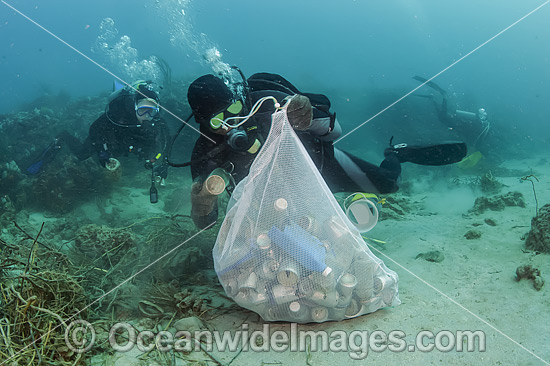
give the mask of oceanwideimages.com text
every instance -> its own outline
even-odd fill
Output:
[[[188,352],[204,350],[208,352],[215,350],[222,352],[250,351],[255,352],[347,352],[350,358],[357,360],[365,359],[370,352],[436,352],[484,352],[486,348],[486,337],[483,331],[460,330],[454,331],[442,330],[435,333],[428,330],[419,331],[412,339],[403,330],[394,330],[387,332],[380,330],[369,331],[363,330],[344,331],[340,330],[300,330],[298,324],[292,323],[289,330],[273,330],[271,324],[264,324],[261,330],[251,330],[248,324],[244,324],[236,331],[217,331],[203,330],[191,332],[187,331],[177,331],[173,333],[168,331],[139,331],[128,323],[121,322],[114,325],[110,328],[108,341],[113,350],[119,352],[127,352],[136,347],[143,352],[149,352],[156,348],[162,352]],[[76,352],[83,352],[91,349],[95,340],[95,331],[89,323],[84,326],[80,320],[77,325],[70,324],[65,334],[66,345]]]

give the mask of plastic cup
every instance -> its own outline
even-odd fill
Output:
[[[352,202],[346,209],[346,215],[359,232],[364,233],[369,231],[373,229],[377,223],[379,215],[378,209],[375,203],[365,197]]]
[[[336,291],[328,292],[329,293],[322,291],[315,291],[311,296],[309,299],[316,304],[330,308],[335,307],[338,305],[339,296],[337,292]]]
[[[309,310],[307,306],[297,301],[294,301],[289,304],[289,313],[292,319],[296,321],[307,321],[309,316]]]
[[[274,300],[276,304],[282,304],[294,301],[298,299],[298,296],[296,296],[296,290],[298,290],[294,287],[289,287],[281,285],[276,285],[272,287],[273,299]]]
[[[328,320],[329,313],[327,308],[320,306],[311,309],[311,315],[312,321],[317,322],[323,322]]]
[[[388,282],[390,279],[385,276],[377,276],[379,277],[375,277],[373,281],[373,287],[374,293],[378,294],[379,293],[385,288],[388,283]]]
[[[280,284],[286,286],[295,286],[298,282],[300,275],[298,266],[293,262],[287,262],[280,267],[277,273],[277,279]]]
[[[345,317],[348,318],[353,318],[362,314],[362,310],[363,310],[361,303],[359,302],[354,298],[353,297],[350,303],[350,304],[347,308],[345,313]]]
[[[337,307],[329,310],[329,313],[332,320],[342,320],[345,318],[347,307]]]
[[[220,168],[215,168],[211,173],[205,181],[204,186],[208,193],[212,195],[219,195],[223,193],[226,187],[229,183],[229,175],[224,169]]]
[[[228,296],[232,297],[236,295],[238,291],[238,287],[237,282],[235,279],[231,279],[227,281],[225,285],[225,290]]]

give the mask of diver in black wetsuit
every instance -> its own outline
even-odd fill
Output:
[[[160,109],[160,101],[150,82],[140,81],[133,85],[115,91],[110,97],[104,113],[91,124],[87,138],[83,143],[77,138],[66,131],[61,132],[35,163],[26,170],[30,174],[37,174],[45,162],[52,160],[62,143],[66,144],[79,160],[85,160],[96,153],[101,165],[109,169],[116,169],[120,164],[118,158],[134,154],[145,163],[145,167],[152,170],[151,202],[156,201],[154,181],[157,180],[164,184],[164,180],[167,176],[167,165],[165,161],[165,155],[168,139],[168,130],[164,121],[159,115]]]
[[[442,165],[460,161],[466,154],[465,144],[453,143],[424,147],[409,147],[405,144],[391,146],[384,152],[385,158],[379,167],[333,147],[333,143],[341,134],[341,128],[334,113],[330,113],[330,101],[323,94],[302,93],[280,75],[261,73],[253,75],[242,83],[243,95],[237,96],[220,77],[205,75],[195,80],[188,89],[188,100],[202,133],[214,141],[201,135],[196,142],[191,157],[191,172],[194,181],[191,194],[192,207],[191,215],[196,225],[202,229],[217,220],[217,196],[206,194],[202,187],[205,180],[214,169],[220,167],[227,169],[236,184],[246,176],[255,157],[267,137],[271,124],[271,116],[275,109],[274,101],[266,100],[245,124],[237,128],[228,128],[222,121],[232,117],[248,115],[257,101],[266,96],[275,97],[282,105],[285,98],[293,97],[287,109],[288,119],[330,188],[334,192],[348,192],[391,193],[398,190],[397,184],[401,171],[400,163],[411,162],[427,165]]]
[[[483,108],[479,108],[477,112],[472,112],[455,109],[449,106],[447,92],[434,82],[419,76],[414,76],[413,78],[438,92],[442,96],[441,104],[438,104],[434,99],[434,103],[438,119],[442,123],[449,129],[454,131],[465,139],[471,147],[478,150],[482,150],[481,146],[490,130],[490,123],[487,117],[487,111]],[[487,149],[483,149],[483,153],[487,153]],[[434,96],[429,96],[432,101]]]

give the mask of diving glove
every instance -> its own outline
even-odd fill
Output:
[[[313,112],[311,103],[308,97],[298,94],[292,97],[287,108],[287,113],[288,119],[291,125],[295,130],[300,131],[304,131],[308,130],[312,122]]]
[[[164,161],[161,162],[153,163],[153,167],[152,168],[155,175],[162,178],[162,179],[166,179],[168,174],[168,164]]]
[[[111,157],[109,153],[107,151],[103,150],[101,150],[100,152],[99,150],[98,156],[100,164],[104,167],[109,163]]]

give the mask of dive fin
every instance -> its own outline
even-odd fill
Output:
[[[415,76],[412,78],[422,83],[425,83],[426,86],[428,86],[437,91],[443,96],[446,96],[447,94],[445,90],[444,90],[440,87],[434,82],[419,76]]]
[[[113,92],[115,92],[125,88],[125,84],[116,79],[114,80],[113,81]]]
[[[385,150],[384,155],[387,156],[390,154],[395,153],[401,163],[409,162],[421,165],[436,166],[452,164],[461,161],[467,154],[467,147],[465,142],[444,142],[439,144],[419,146],[410,146],[404,143],[395,145]]]
[[[60,149],[57,137],[41,154],[37,160],[26,169],[26,172],[31,175],[35,175],[40,172],[44,164],[44,162],[48,162],[54,159]]]
[[[27,173],[31,175],[35,175],[39,173],[41,169],[43,164],[43,160],[39,160],[41,161],[38,161],[29,166],[26,170]]]
[[[483,157],[482,153],[478,151],[477,151],[473,153],[464,158],[464,159],[457,164],[458,167],[462,169],[467,169],[475,167]]]

